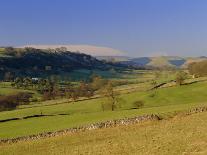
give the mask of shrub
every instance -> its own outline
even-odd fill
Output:
[[[9,110],[15,109],[18,105],[27,104],[30,102],[30,97],[31,99],[32,95],[31,93],[21,92],[21,93],[5,96],[0,96],[0,111]]]
[[[144,106],[144,102],[142,101],[135,101],[133,104],[136,109],[139,109],[143,107]]]
[[[184,79],[185,80],[187,76],[185,72],[181,71],[177,73],[176,77],[176,81],[177,85],[181,85],[180,86],[184,83]]]
[[[16,96],[16,100],[20,103],[18,104],[28,104],[29,103],[31,98],[32,98],[32,93],[25,92],[21,92],[15,95],[13,95],[14,99]]]
[[[156,94],[156,91],[155,91],[149,94],[150,99],[151,98],[154,98]]]

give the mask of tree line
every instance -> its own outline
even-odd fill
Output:
[[[17,106],[27,104],[29,103],[31,98],[32,98],[32,94],[27,92],[20,92],[20,93],[3,96],[0,96],[0,111],[9,110],[15,109]]]
[[[29,90],[35,90],[42,94],[44,100],[57,99],[55,98],[65,97],[74,100],[74,101],[81,97],[85,97],[89,98],[94,95],[95,92],[99,90],[105,85],[107,84],[107,80],[102,78],[102,77],[95,75],[93,75],[90,79],[89,81],[82,81],[77,84],[73,84],[72,82],[62,82],[55,78],[49,78],[45,79],[41,78],[32,78],[28,77],[22,78],[23,77],[18,77],[13,81],[11,85],[16,88],[19,88]]]
[[[191,63],[188,67],[189,72],[190,74],[196,76],[194,77],[205,76],[207,75],[207,60],[203,60],[205,61]]]

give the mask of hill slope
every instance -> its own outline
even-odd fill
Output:
[[[83,133],[72,134],[39,140],[38,141],[22,142],[15,144],[10,145],[8,144],[4,144],[0,146],[1,152],[2,155],[13,154],[22,155],[30,153],[33,154],[42,154],[44,151],[44,154],[81,154],[138,154],[136,155],[152,154],[156,155],[161,154],[207,154],[207,141],[206,143],[207,136],[206,132],[207,128],[207,113],[205,112],[203,113],[195,114],[187,117],[175,118],[171,120],[162,121],[158,122],[150,122],[139,124],[103,129],[99,130],[82,132]]]
[[[112,57],[97,57],[98,59],[103,60],[112,61],[110,60],[121,62],[122,64],[136,66],[144,66],[160,68],[165,67],[171,67],[182,68],[186,68],[189,64],[193,62],[197,62],[205,60],[207,60],[207,58],[205,57],[187,57],[169,56],[151,57],[140,57],[136,58],[122,57],[113,56],[115,57],[110,56]]]
[[[58,74],[66,72],[70,72],[77,69],[97,69],[106,70],[110,68],[112,66],[89,55],[84,54],[80,53],[76,53],[67,51],[63,52],[59,51],[60,52],[50,52],[46,50],[42,50],[30,48],[31,49],[14,49],[9,52],[4,52],[4,56],[0,57],[0,64],[1,76],[2,76],[7,72],[11,72],[19,75],[30,76],[39,76],[47,74],[51,75],[52,74]]]

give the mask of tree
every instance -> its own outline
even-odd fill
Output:
[[[79,94],[77,90],[73,89],[73,91],[71,93],[71,97],[73,101],[75,101],[79,98]]]
[[[177,85],[181,86],[184,82],[184,81],[186,78],[186,73],[182,71],[181,71],[177,73],[176,77],[176,81]]]
[[[67,50],[67,48],[65,47],[60,47],[60,51],[62,52],[66,52]]]
[[[57,97],[59,90],[58,92],[58,87],[56,82],[54,81],[52,81],[48,79],[46,81],[45,88],[45,92],[48,93],[49,97],[49,99],[55,99],[56,95]]]
[[[46,100],[51,99],[55,99],[57,95],[58,97],[59,93],[59,89],[58,86],[56,82],[52,82],[51,80],[47,79],[40,79],[38,82],[38,88],[41,94],[42,92],[43,96],[43,99]]]
[[[196,77],[202,76],[206,76],[207,74],[207,68],[206,70],[207,66],[207,60],[199,62],[195,62],[188,65],[188,69],[190,74]]]
[[[80,96],[90,98],[92,95],[93,97],[94,91],[93,90],[88,83],[82,81],[80,84],[79,89],[78,87],[79,95]]]
[[[157,81],[156,80],[152,80],[151,83],[152,87],[155,88],[156,88],[157,84]]]
[[[25,89],[29,89],[30,86],[32,86],[32,79],[29,77],[27,77],[23,79],[23,84]]]
[[[157,71],[154,73],[155,79],[159,79],[161,75],[160,72],[161,71]]]
[[[96,75],[92,75],[91,80],[92,81],[90,85],[91,85],[91,88],[95,91],[100,89],[107,84],[107,80],[102,78],[102,77]]]
[[[155,97],[156,93],[157,88],[158,89],[157,85],[157,81],[156,80],[152,80],[150,84],[152,85],[152,87],[151,92],[149,96],[151,97]]]
[[[23,85],[23,79],[20,77],[18,77],[14,80],[13,85],[14,86],[17,88],[21,88]]]
[[[41,93],[43,93],[46,88],[46,80],[44,79],[39,79],[38,82],[38,91]]]
[[[106,104],[110,106],[112,111],[114,111],[116,107],[117,108],[119,105],[119,101],[118,94],[114,92],[114,90],[111,82],[106,83],[108,84],[103,88],[103,92],[104,98],[105,96],[107,101]],[[104,106],[103,104],[102,107]]]
[[[136,109],[139,109],[144,106],[144,102],[140,100],[141,101],[135,101],[133,104]]]
[[[4,75],[4,80],[10,82],[8,81],[12,81],[14,78],[14,73],[8,72],[7,71]]]
[[[19,105],[24,104],[28,104],[30,102],[30,98],[32,98],[32,94],[30,93],[25,92],[20,92],[20,93],[4,96],[0,96],[0,111],[6,110],[10,110],[14,109]]]
[[[15,54],[15,49],[12,47],[6,47],[5,50],[5,54],[12,56],[16,55]]]

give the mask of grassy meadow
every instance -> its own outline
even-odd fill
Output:
[[[101,98],[82,101],[61,103],[53,105],[51,100],[49,104],[39,104],[39,106],[35,106],[31,105],[25,108],[2,112],[0,114],[0,119],[20,118],[37,114],[54,115],[54,116],[35,118],[26,119],[1,123],[0,126],[0,138],[12,138],[27,135],[35,134],[48,131],[54,131],[72,127],[75,127],[95,122],[104,121],[108,120],[147,114],[159,114],[164,116],[172,114],[176,111],[180,111],[188,109],[194,107],[199,106],[203,106],[207,105],[206,99],[207,93],[205,90],[207,89],[207,82],[201,82],[189,85],[179,86],[159,89],[151,91],[137,91],[126,94],[121,94],[120,97],[122,100],[121,107],[113,111],[108,110],[103,112],[101,105],[107,99]],[[144,101],[144,106],[140,109],[135,109],[133,103],[139,100]]]
[[[75,155],[82,154],[118,154],[116,155],[126,154],[147,155],[152,154],[157,155],[164,154],[162,155],[174,154],[176,155],[181,154],[185,155],[196,154],[203,155],[207,154],[207,133],[206,135],[207,127],[207,114],[205,111],[204,113],[194,114],[189,116],[181,117],[176,117],[172,119],[168,120],[148,122],[144,122],[139,124],[96,130],[83,132],[50,138],[43,139],[34,141],[20,142],[13,144],[2,144],[0,147],[0,155],[7,155],[11,154],[22,155],[30,153],[31,154],[71,154]]]
[[[102,105],[107,102],[107,98],[100,95],[100,92],[96,92],[92,98],[79,98],[76,102],[66,98],[59,98],[52,100],[43,101],[40,93],[31,89],[19,89],[12,87],[10,82],[0,82],[0,95],[7,95],[25,91],[33,93],[33,97],[39,100],[26,105],[20,105],[14,110],[0,112],[0,120],[6,120],[14,118],[21,118],[18,120],[9,121],[0,123],[0,139],[14,138],[48,132],[56,131],[74,127],[84,126],[92,123],[144,115],[149,114],[156,114],[163,118],[168,118],[161,121],[145,122],[140,124],[89,131],[33,141],[24,142],[20,142],[13,144],[0,144],[0,154],[33,154],[126,154],[159,154],[159,150],[164,154],[192,154],[196,152],[202,154],[206,154],[206,133],[205,135],[207,113],[195,114],[185,117],[174,117],[176,112],[189,110],[196,107],[207,106],[207,83],[206,78],[200,78],[192,79],[189,77],[184,81],[185,85],[179,86],[175,84],[171,84],[175,79],[177,71],[159,71],[161,72],[135,70],[115,74],[110,77],[110,72],[101,72],[102,76],[109,79],[114,82],[123,82],[123,84],[114,86],[115,93],[118,93],[119,105],[113,112],[110,108],[103,110]],[[167,86],[152,90],[152,82],[154,79],[158,85],[167,81]],[[74,77],[84,74],[92,74],[86,70],[80,70],[72,73]],[[142,107],[137,108],[134,103],[138,101],[145,103]],[[24,116],[43,115],[42,117],[35,117],[23,119]],[[73,84],[78,85],[80,81],[74,81]],[[199,139],[195,141],[197,136]]]

